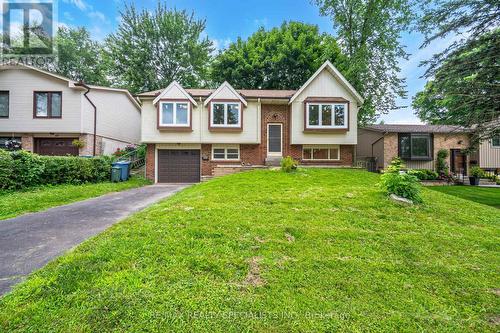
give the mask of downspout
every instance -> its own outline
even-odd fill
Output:
[[[89,86],[82,82],[77,82],[79,83],[75,83],[75,86],[80,86],[88,90],[84,93],[84,95],[87,100],[92,106],[94,110],[94,128],[93,133],[94,131],[93,140],[93,155],[95,158],[96,154],[96,150],[97,122],[97,108],[96,106],[88,96],[88,92],[89,93],[91,89]]]

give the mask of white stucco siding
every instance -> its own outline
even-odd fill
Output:
[[[0,71],[0,91],[9,91],[9,119],[0,119],[0,132],[12,132],[47,133],[51,132],[64,133],[79,133],[82,126],[81,121],[81,91],[69,88],[67,82],[30,69],[9,69]],[[33,117],[34,91],[62,91],[62,118],[52,119],[42,119]]]
[[[133,102],[127,94],[123,92],[98,89],[92,89],[88,95],[97,108],[97,134],[106,138],[136,144],[140,142],[140,127],[141,119],[140,110],[135,106]],[[83,132],[93,134],[94,111],[89,102],[83,96],[83,104],[84,106],[82,128]]]
[[[203,115],[202,122],[203,123],[202,130],[202,143],[231,143],[252,144],[256,144],[260,143],[260,116],[261,108],[259,102],[248,102],[247,107],[243,107],[242,112],[243,127],[242,131],[234,132],[228,132],[210,131],[208,124],[209,121],[208,116],[208,108],[206,108],[202,114]]]
[[[493,147],[490,139],[481,143],[479,150],[479,166],[482,168],[491,169],[495,169],[500,168],[500,147]]]
[[[327,69],[324,69],[302,92],[292,103],[291,144],[357,144],[357,121],[358,105],[354,96],[342,85],[334,77]],[[304,133],[304,100],[309,97],[341,97],[350,101],[349,112],[349,130],[345,133]]]
[[[141,141],[147,143],[243,143],[252,144],[260,143],[260,104],[257,102],[249,102],[247,107],[243,107],[243,130],[236,132],[221,132],[217,131],[213,132],[209,131],[208,114],[209,110],[209,106],[204,107],[202,101],[197,100],[198,107],[193,107],[192,114],[192,131],[183,131],[163,129],[159,130],[157,127],[157,108],[152,103],[152,99],[147,100],[143,100],[141,126],[142,132]]]

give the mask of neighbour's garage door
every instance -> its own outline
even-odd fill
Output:
[[[192,183],[200,181],[200,150],[158,150],[158,183]]]
[[[69,155],[78,156],[80,150],[71,143],[77,138],[35,138],[35,153],[42,155],[61,156]]]

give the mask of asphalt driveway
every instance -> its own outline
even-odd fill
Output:
[[[42,212],[24,215],[11,219],[0,221],[0,295],[9,291],[12,286],[21,281],[31,272],[42,267],[48,262],[89,238],[103,231],[113,224],[138,211],[162,199],[171,196],[189,185],[154,185],[106,195],[96,198],[50,209]]]

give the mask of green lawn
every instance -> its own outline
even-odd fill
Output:
[[[95,184],[73,185],[62,185],[41,187],[22,191],[0,192],[0,220],[11,218],[22,214],[44,210],[53,207],[87,199],[95,197],[111,192],[121,191],[146,185],[150,182],[141,177],[132,177],[128,182],[114,183],[108,182]]]
[[[495,207],[500,209],[500,188],[491,188],[472,186],[434,186],[430,188],[437,191],[468,200]]]
[[[497,332],[500,319],[500,278],[498,272],[500,260],[500,216],[496,209],[423,188],[424,205],[412,207],[402,206],[389,201],[377,186],[379,175],[353,170],[306,169],[293,174],[262,170],[228,176],[191,187],[121,222],[40,270],[0,301],[0,331],[103,332],[117,331],[152,332],[278,332],[387,331]]]

